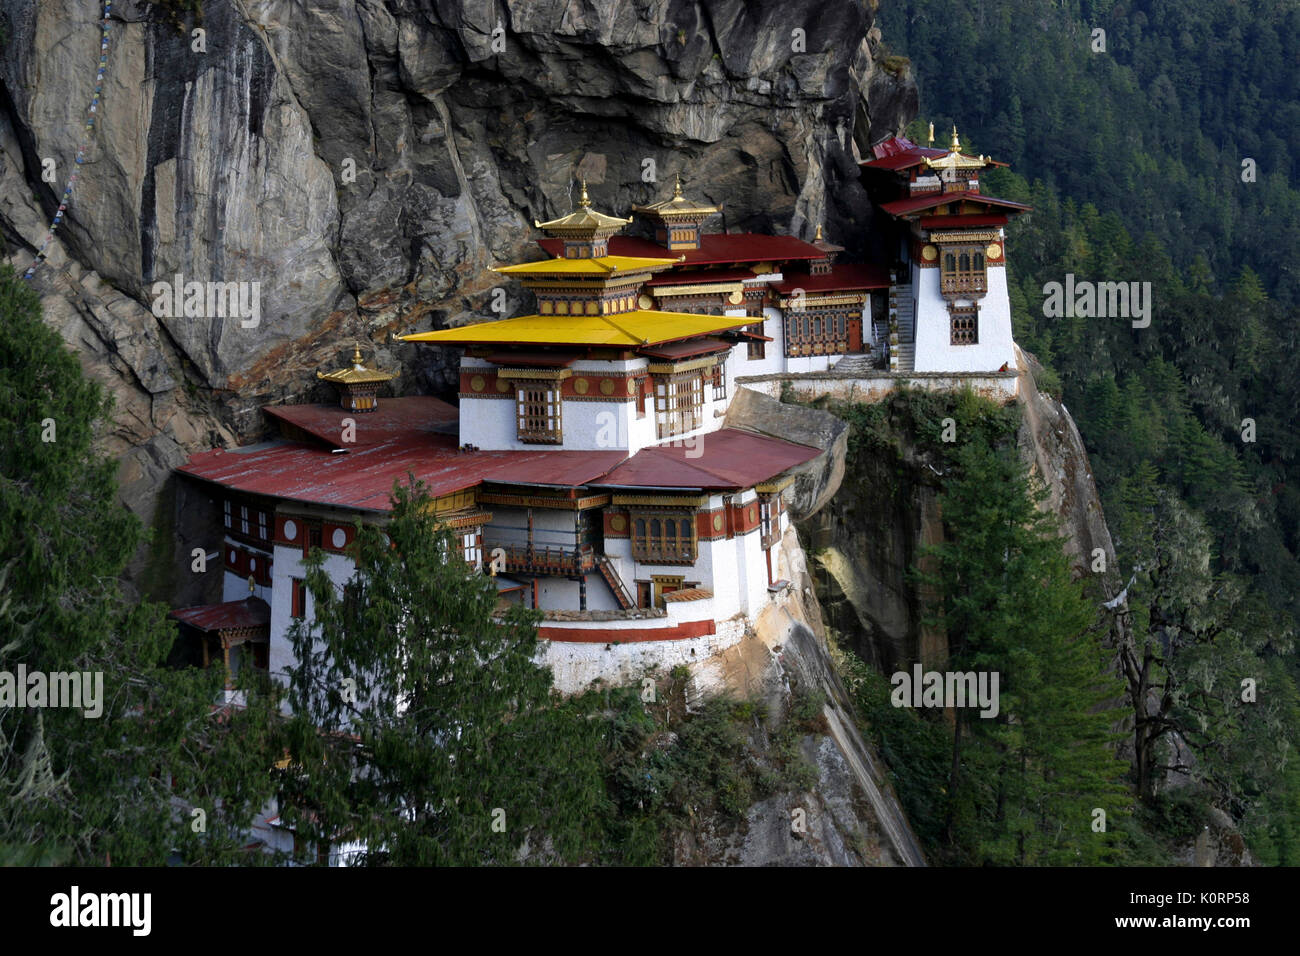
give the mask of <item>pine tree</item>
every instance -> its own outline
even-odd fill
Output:
[[[256,696],[241,710],[214,708],[225,674],[163,668],[176,634],[162,605],[125,602],[117,578],[143,538],[139,520],[116,501],[116,463],[96,451],[95,440],[112,407],[101,386],[84,377],[75,356],[43,321],[35,293],[5,267],[0,279],[0,672],[74,672],[102,676],[101,715],[86,717],[86,709],[0,707],[0,857],[15,862],[162,864],[175,853],[188,862],[209,863],[244,859],[245,829],[272,791],[268,737],[273,700]]]
[[[570,705],[552,698],[550,670],[536,664],[538,613],[515,605],[500,609],[494,578],[476,571],[460,558],[456,540],[436,519],[422,484],[394,489],[392,511],[385,527],[358,526],[355,572],[341,593],[325,572],[319,550],[307,560],[306,583],[315,612],[295,625],[290,635],[298,664],[290,669],[289,767],[282,785],[283,816],[312,846],[354,844],[357,864],[462,865],[510,862],[526,842],[535,850],[543,844],[563,858],[580,858],[597,844],[592,830],[608,808],[599,759],[600,721],[575,716]]]
[[[1118,696],[1119,687],[1106,677],[1103,654],[1092,628],[1096,615],[1072,575],[1052,518],[1038,507],[1042,494],[1031,489],[1024,466],[1014,450],[970,442],[956,453],[956,474],[940,497],[946,540],[931,551],[935,571],[922,577],[942,597],[940,621],[949,634],[950,669],[998,672],[1002,702],[996,719],[982,719],[969,709],[955,711],[953,766],[949,789],[954,822],[966,814],[969,832],[951,836],[969,842],[974,862],[1037,864],[1089,863],[1105,860],[1114,853],[1113,831],[1094,831],[1094,810],[1103,809],[1111,820],[1123,813],[1121,767],[1112,750],[1112,713],[1106,704]],[[979,774],[963,774],[966,762],[980,766]]]

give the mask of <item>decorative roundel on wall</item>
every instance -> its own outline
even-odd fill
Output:
[[[297,534],[297,530],[296,523],[292,520],[287,520],[284,525],[284,535],[286,540],[291,541],[296,540]]]
[[[724,525],[722,514],[716,514],[713,519],[713,527],[715,531],[721,531]]]
[[[624,531],[627,526],[626,518],[622,515],[613,515],[610,520],[610,526],[612,530],[619,532]]]
[[[606,378],[601,380],[600,385],[600,390],[603,395],[612,395],[614,388],[614,382],[610,379]]]
[[[496,381],[496,388],[499,393],[504,393],[510,390],[509,382],[498,377]]]
[[[484,390],[486,383],[484,378],[478,374],[472,377],[470,383],[471,389],[475,392],[480,392]]]
[[[627,383],[627,391],[629,395],[635,394],[636,386],[635,380],[631,379],[628,379],[626,385]]]
[[[589,391],[590,384],[586,378],[577,378],[574,382],[574,389],[577,394],[584,395]]]
[[[736,290],[729,294],[728,301],[732,304],[740,304],[743,300],[743,294],[740,290]]]
[[[336,528],[333,532],[331,539],[333,546],[337,549],[343,548],[346,543],[347,538],[345,530],[341,528]]]
[[[651,309],[654,303],[651,297],[643,294],[638,297],[638,304],[639,308],[644,310]]]
[[[250,558],[249,565],[250,571],[255,571],[257,567],[257,563],[256,558]]]
[[[237,558],[236,551],[232,550],[229,552],[228,563],[232,565],[236,564]]]
[[[748,520],[752,522],[756,520],[757,516],[757,511],[755,505],[750,505],[747,511]]]
[[[935,261],[938,257],[938,251],[936,246],[928,244],[922,248],[922,256],[925,261]]]
[[[991,260],[996,260],[1001,258],[1002,253],[1000,245],[994,243],[987,246],[986,251],[987,258]]]

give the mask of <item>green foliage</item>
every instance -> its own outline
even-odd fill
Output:
[[[1300,248],[1300,195],[1295,170],[1300,148],[1300,77],[1277,66],[1300,56],[1300,7],[1257,0],[1229,3],[1141,0],[1121,6],[1076,2],[1045,6],[1032,0],[973,6],[958,0],[929,0],[922,16],[915,5],[886,6],[882,32],[910,55],[926,100],[938,109],[960,102],[960,116],[933,115],[940,131],[956,120],[968,140],[1019,171],[993,170],[981,185],[988,192],[1033,204],[1010,228],[1009,288],[1016,339],[1054,372],[1085,441],[1128,593],[1129,681],[1138,751],[1135,785],[1152,804],[1169,771],[1190,777],[1239,822],[1261,859],[1293,859],[1300,781],[1283,756],[1300,742],[1300,720],[1292,716],[1300,672],[1292,645],[1300,603],[1300,436],[1293,424],[1300,386],[1294,355],[1300,336],[1300,276],[1277,251]],[[1082,279],[1151,282],[1154,306],[1150,328],[1134,330],[1128,321],[1043,316],[1044,284],[1063,281],[1067,271]],[[1245,676],[1270,675],[1267,706],[1244,707],[1228,693]],[[1107,30],[1107,52],[1092,53],[1089,41],[1094,25]],[[1191,766],[1174,759],[1174,737],[1190,740]],[[1155,715],[1143,714],[1147,692],[1160,702]],[[1242,173],[1247,158],[1255,164],[1255,182]],[[1179,547],[1199,563],[1175,560]]]
[[[91,718],[72,708],[0,708],[0,849],[10,863],[161,864],[175,851],[188,863],[228,863],[242,859],[243,828],[271,794],[269,729],[273,721],[274,697],[251,695],[245,710],[214,709],[225,678],[219,671],[171,671],[163,666],[176,636],[163,605],[125,601],[116,579],[143,539],[140,522],[116,501],[115,462],[95,450],[95,439],[112,408],[101,387],[83,376],[76,357],[41,319],[38,298],[6,267],[0,269],[0,671],[102,673],[102,715]],[[194,833],[189,815],[173,808],[173,801],[206,811],[206,832]]]

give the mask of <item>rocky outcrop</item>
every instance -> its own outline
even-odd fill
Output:
[[[784,403],[749,388],[738,388],[727,410],[724,425],[822,449],[822,455],[791,471],[797,480],[788,495],[790,514],[797,520],[813,515],[831,500],[840,486],[844,475],[849,430],[847,424],[829,413],[805,406]]]
[[[254,437],[263,427],[259,404],[314,396],[313,370],[338,361],[357,339],[370,345],[381,365],[403,368],[399,392],[436,392],[451,387],[451,369],[438,354],[393,341],[392,333],[435,327],[482,312],[498,282],[491,265],[536,255],[531,220],[567,212],[583,175],[598,206],[618,211],[660,195],[678,172],[694,196],[726,204],[717,227],[811,234],[818,222],[853,254],[870,230],[854,158],[865,143],[899,129],[915,106],[911,80],[877,69],[873,3],[845,0],[753,4],[735,0],[594,0],[513,4],[448,0],[204,0],[202,18],[178,29],[160,4],[123,0],[114,4],[108,77],[66,222],[34,282],[53,321],[117,398],[119,414],[109,445],[124,458],[124,498],[147,519],[169,468],[195,449]],[[44,235],[80,144],[99,52],[99,0],[0,1],[0,255],[24,269]],[[189,281],[257,283],[260,322],[153,314],[154,282]],[[526,304],[514,287],[505,287],[510,311]],[[46,159],[54,161],[56,183],[41,179]]]
[[[897,434],[893,457],[858,456],[831,505],[799,524],[812,557],[820,602],[827,626],[850,644],[859,655],[885,674],[920,661],[930,666],[947,658],[945,636],[924,623],[924,600],[908,573],[919,563],[924,547],[942,541],[943,528],[938,501],[943,475],[929,455],[917,447],[907,433]],[[1048,494],[1044,505],[1060,519],[1066,551],[1073,560],[1076,575],[1089,577],[1100,601],[1112,598],[1123,586],[1114,568],[1114,551],[1082,438],[1066,407],[1037,388],[1033,372],[1038,365],[1031,355],[1021,352],[1018,401],[1022,423],[1017,437],[1020,453]],[[1096,549],[1105,553],[1104,572],[1093,572]]]

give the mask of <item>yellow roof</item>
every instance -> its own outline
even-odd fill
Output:
[[[359,347],[355,347],[351,366],[327,373],[317,372],[317,378],[339,384],[362,384],[386,382],[396,377],[396,373],[387,373],[366,367],[363,362]]]
[[[493,271],[503,274],[554,274],[608,276],[667,268],[681,261],[685,257],[671,258],[631,257],[627,256],[604,256],[593,258],[569,258],[561,257],[513,265],[496,267]]]
[[[568,345],[636,348],[700,336],[743,327],[753,321],[751,317],[706,315],[646,310],[636,310],[609,316],[551,316],[532,315],[441,330],[400,336],[401,340],[451,345],[494,344]]]

